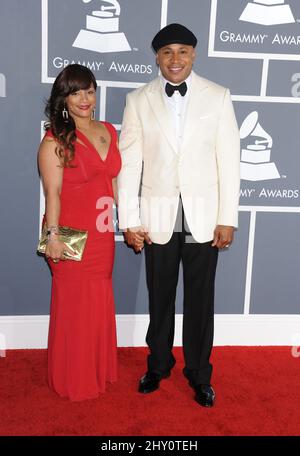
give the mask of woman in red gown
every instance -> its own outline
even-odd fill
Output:
[[[48,374],[50,387],[61,396],[74,400],[81,400],[95,398],[105,391],[106,382],[114,382],[117,378],[116,327],[112,280],[112,273],[114,257],[113,201],[116,194],[116,177],[122,165],[117,144],[117,132],[110,123],[93,120],[93,113],[96,103],[96,81],[91,71],[82,65],[69,65],[56,77],[46,109],[49,120],[47,131],[39,149],[38,160],[45,193],[46,209],[44,221],[48,230],[48,239],[46,254],[52,273],[52,290],[48,347]],[[88,231],[88,237],[83,256],[82,261],[63,260],[63,253],[67,248],[57,235],[58,224]]]

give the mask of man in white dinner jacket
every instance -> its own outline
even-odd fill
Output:
[[[140,379],[139,388],[140,393],[149,393],[158,389],[161,379],[168,378],[176,361],[172,353],[174,333],[176,287],[178,279],[179,265],[182,260],[184,285],[183,344],[185,366],[183,371],[195,393],[195,400],[203,406],[210,407],[214,405],[215,393],[211,385],[212,366],[209,362],[213,341],[214,305],[214,286],[218,249],[227,248],[233,242],[234,228],[238,225],[239,175],[239,133],[230,96],[229,90],[197,75],[192,71],[197,40],[192,32],[180,24],[170,24],[158,32],[151,43],[162,75],[142,87],[128,94],[120,139],[120,148],[123,165],[118,178],[119,196],[119,227],[123,229],[126,242],[139,252],[145,245],[146,271],[149,300],[150,321],[146,339],[150,350],[147,373]],[[140,182],[142,195],[139,199]]]

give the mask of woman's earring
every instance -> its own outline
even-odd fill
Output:
[[[92,112],[91,119],[94,120],[95,120],[96,114],[96,112],[95,107]]]
[[[69,118],[69,114],[65,106],[64,109],[62,111],[62,116],[66,123],[67,121],[68,123]]]

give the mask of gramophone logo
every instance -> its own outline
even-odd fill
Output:
[[[0,97],[6,97],[6,80],[5,76],[1,73],[0,74]]]
[[[247,148],[242,148],[241,159],[241,179],[251,181],[257,181],[275,179],[280,178],[280,175],[274,162],[271,162],[271,150],[273,145],[273,141],[271,137],[262,127],[258,121],[258,111],[252,111],[245,119],[240,129],[240,138],[244,141],[247,137],[252,142],[245,147]]]
[[[131,51],[131,48],[124,33],[119,32],[119,18],[121,10],[119,2],[116,0],[101,0],[104,2],[109,4],[109,6],[102,5],[100,10],[92,11],[92,14],[86,16],[86,29],[81,29],[73,44],[73,47],[84,49],[101,53]],[[89,3],[94,0],[81,0],[85,3]]]
[[[285,0],[253,0],[252,2],[248,2],[244,10],[239,19],[239,20],[267,26],[272,25],[286,24],[291,23],[295,23],[295,20],[289,4],[285,4]]]

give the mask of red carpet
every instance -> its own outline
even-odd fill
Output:
[[[201,408],[193,399],[193,393],[182,374],[183,361],[181,348],[174,349],[177,362],[170,378],[162,381],[160,390],[145,396],[136,392],[138,379],[145,372],[145,359],[147,350],[143,348],[119,348],[119,380],[116,384],[108,385],[108,391],[96,400],[81,402],[70,402],[57,396],[47,388],[47,379],[46,350],[8,350],[5,358],[0,358],[0,435],[104,435],[119,436],[123,435],[136,436],[141,435],[168,436],[197,436],[208,435],[221,436],[300,435],[300,358],[293,358],[289,347],[215,347],[212,359],[214,366],[213,383],[217,396],[216,406],[211,409]]]

